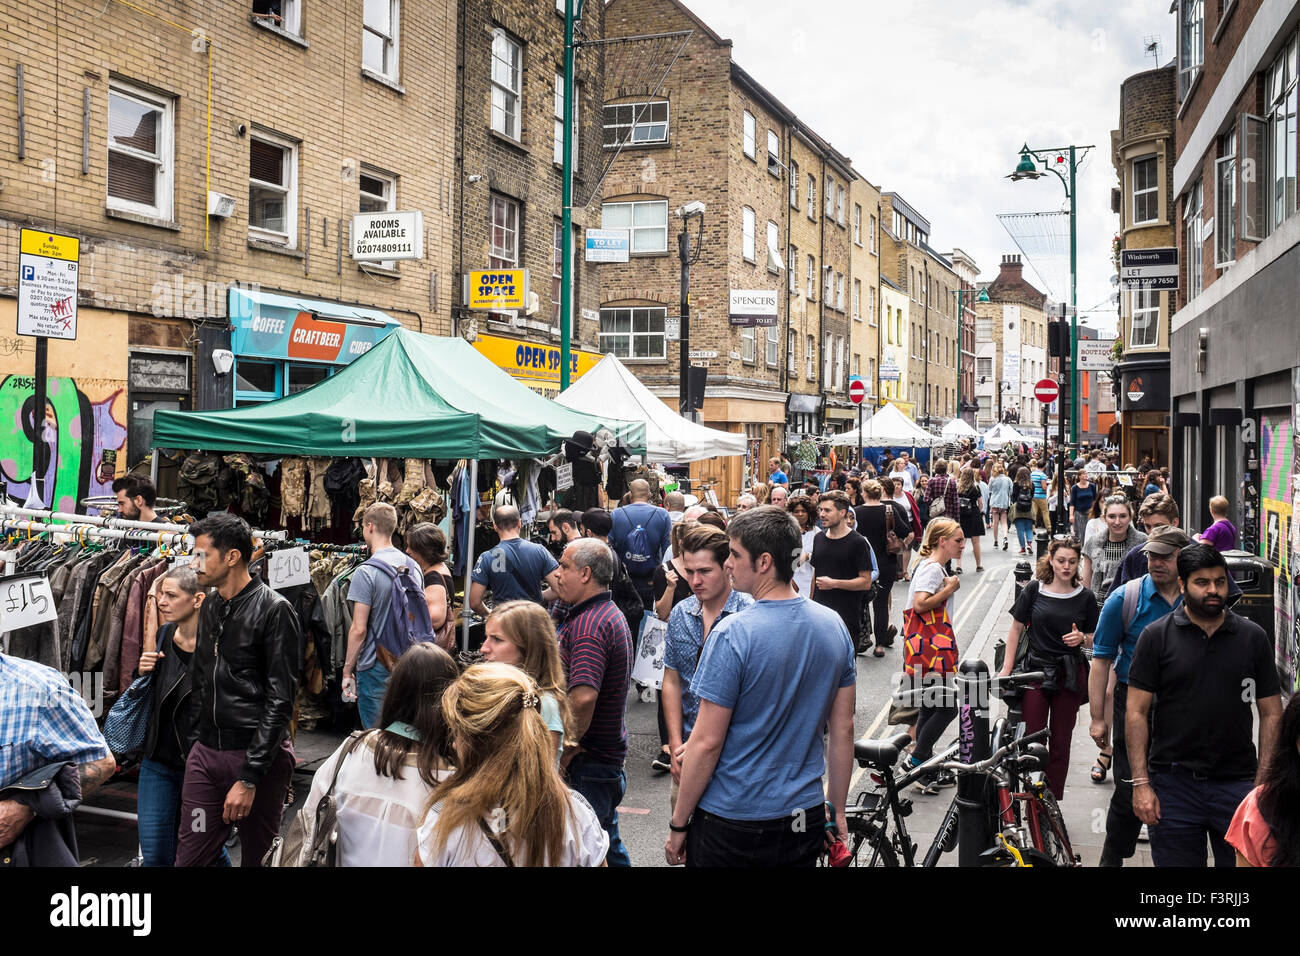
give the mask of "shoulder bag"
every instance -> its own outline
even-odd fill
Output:
[[[334,794],[340,772],[344,763],[367,733],[359,731],[354,733],[344,747],[335,766],[330,786],[315,807],[304,806],[295,817],[285,837],[275,837],[261,864],[267,867],[336,867],[339,830],[337,802]],[[314,822],[309,846],[307,840],[309,812]]]
[[[886,551],[891,554],[901,553],[904,549],[904,544],[896,532],[895,506],[891,503],[885,503],[885,530]]]

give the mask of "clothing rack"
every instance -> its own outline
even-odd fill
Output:
[[[302,547],[311,551],[320,551],[330,553],[340,553],[364,555],[368,553],[368,547],[363,544],[355,544],[343,545],[323,543],[319,544],[314,543],[307,539],[300,538],[287,541],[285,547]]]
[[[166,533],[187,532],[190,526],[171,522],[142,522],[111,516],[98,515],[94,516],[27,508],[6,504],[0,504],[0,516],[8,516],[69,522],[78,525],[89,525],[111,529],[135,530]],[[283,530],[275,531],[253,530],[252,537],[267,540],[286,541],[288,533]]]
[[[0,516],[0,533],[15,531],[33,533],[53,533],[64,534],[76,539],[132,541],[144,544],[151,543],[160,546],[165,545],[187,550],[193,547],[193,538],[183,531],[169,532],[157,532],[135,529],[114,529],[85,524],[52,524]]]

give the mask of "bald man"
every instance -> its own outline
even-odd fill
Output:
[[[650,503],[651,496],[649,483],[642,479],[635,479],[629,483],[630,503],[614,510],[612,514],[613,525],[609,538],[610,545],[624,564],[632,581],[646,608],[653,608],[653,572],[670,546],[670,537],[673,522],[666,510]]]
[[[673,524],[680,522],[683,518],[685,510],[685,497],[680,491],[673,491],[665,494],[665,503],[666,509]]]
[[[493,523],[501,541],[498,545],[480,555],[471,576],[470,607],[482,616],[489,612],[485,599],[488,591],[492,593],[494,605],[517,599],[529,600],[539,604],[543,602],[542,587],[554,587],[558,563],[543,545],[520,539],[520,513],[514,505],[499,505],[493,511]]]

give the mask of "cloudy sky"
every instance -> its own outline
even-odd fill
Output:
[[[1079,311],[1106,303],[1112,293],[1110,251],[1119,220],[1110,211],[1110,191],[1116,180],[1109,153],[1109,131],[1118,124],[1119,84],[1129,75],[1158,65],[1144,50],[1146,37],[1159,36],[1161,64],[1173,58],[1174,21],[1167,0],[752,0],[685,0],[686,4],[720,35],[733,40],[733,59],[853,161],[859,171],[884,190],[898,192],[932,222],[931,244],[945,252],[957,245],[975,258],[985,280],[996,275],[1002,254],[1018,252],[997,214],[1067,209],[1064,191],[1055,177],[1017,183],[1002,178],[1014,169],[1022,142],[1036,148],[1096,144],[1082,166],[1078,193]],[[1068,282],[1068,235],[1062,222],[1059,266],[1057,285]],[[1114,312],[1086,317],[1095,328],[1113,331]]]

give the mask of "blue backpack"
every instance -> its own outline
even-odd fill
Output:
[[[655,553],[653,547],[650,535],[645,526],[659,516],[666,513],[656,510],[651,513],[649,520],[644,523],[638,522],[633,525],[631,516],[624,513],[623,518],[633,527],[623,539],[623,550],[620,555],[629,574],[636,577],[645,577],[651,575],[662,560],[662,553]],[[615,510],[614,515],[618,515],[625,510],[621,508]]]
[[[362,565],[378,569],[389,578],[391,591],[387,617],[383,620],[370,622],[370,633],[374,638],[381,663],[389,670],[412,644],[435,640],[422,580],[414,576],[408,566],[396,567],[379,558],[370,558]]]

